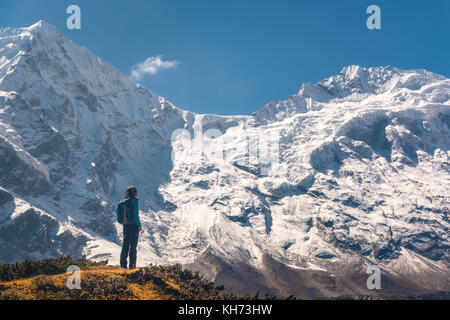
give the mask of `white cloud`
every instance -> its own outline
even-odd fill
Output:
[[[159,72],[159,71],[169,69],[177,66],[179,62],[175,61],[164,61],[161,54],[157,56],[147,58],[144,62],[134,65],[131,70],[131,78],[134,80],[139,80],[147,74],[153,75]]]

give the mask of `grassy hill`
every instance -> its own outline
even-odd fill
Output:
[[[166,266],[152,266],[131,270],[110,266],[106,266],[106,262],[92,262],[84,259],[76,260],[66,257],[61,257],[57,259],[48,259],[40,261],[28,261],[18,264],[0,264],[0,300],[21,299],[31,300],[92,299],[98,300],[109,299],[143,300],[202,299],[216,299],[233,298],[233,296],[222,294],[223,287],[215,286],[213,282],[206,281],[197,273],[184,269],[180,265]],[[70,275],[66,271],[69,265],[78,265],[81,270],[81,289],[69,289],[66,285],[67,280]]]

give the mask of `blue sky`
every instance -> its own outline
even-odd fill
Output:
[[[392,65],[403,69],[422,68],[450,77],[450,0],[419,1],[415,0],[343,0],[339,1],[263,0],[129,0],[125,1],[101,0],[18,0],[12,1],[0,0],[0,26],[28,26],[42,19],[56,26],[66,36],[111,63],[130,77],[133,66],[151,57],[161,56],[160,61],[175,62],[154,74],[144,74],[138,81],[159,95],[163,96],[179,107],[201,113],[232,114],[250,114],[273,100],[282,100],[297,92],[303,82],[315,82],[337,73],[346,65],[355,64],[366,66]],[[66,25],[66,7],[75,3],[81,7],[82,30],[67,30]],[[381,9],[381,30],[369,30],[366,26],[366,7],[376,3]]]

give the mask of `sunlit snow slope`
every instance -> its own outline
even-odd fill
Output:
[[[28,28],[0,29],[0,261],[9,262],[67,254],[107,260],[117,265],[121,241],[120,226],[115,223],[113,209],[127,185],[135,185],[140,191],[141,218],[144,228],[138,247],[138,264],[180,262],[237,291],[291,294],[306,298],[367,295],[365,266],[376,265],[381,268],[387,295],[416,291],[420,293],[450,291],[449,221],[450,159],[450,79],[424,70],[403,71],[392,67],[363,68],[358,66],[345,67],[339,74],[315,84],[306,84],[286,101],[272,102],[250,116],[231,116],[199,115],[176,108],[169,102],[130,80],[109,64],[63,37],[53,26],[41,21]],[[270,143],[272,159],[258,149],[268,136],[280,143]],[[192,140],[172,134],[181,128]]]

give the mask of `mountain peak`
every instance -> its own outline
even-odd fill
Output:
[[[24,28],[25,30],[30,32],[33,34],[40,34],[48,36],[53,36],[59,34],[60,34],[60,32],[56,27],[51,24],[48,23],[43,20],[41,20],[36,23],[26,28]]]
[[[391,66],[385,66],[371,67],[367,68],[356,65],[350,65],[345,67],[336,75],[329,78],[323,81],[330,80],[338,82],[344,82],[345,85],[349,81],[354,81],[359,80],[364,82],[364,84],[368,84],[368,82],[374,81],[378,84],[382,84],[387,81],[395,75],[401,75],[403,72],[400,70]]]
[[[43,20],[39,20],[39,21],[35,23],[28,27],[10,28],[8,27],[4,28],[0,28],[0,36],[2,33],[6,36],[16,35],[21,34],[27,32],[29,32],[33,34],[38,33],[59,33],[58,29],[52,25],[48,23]]]
[[[0,28],[0,39],[4,39],[2,45],[9,44],[7,52],[3,50],[3,54],[6,54],[7,58],[10,57],[10,53],[13,56],[21,51],[27,51],[29,48],[28,44],[35,39],[39,39],[41,43],[46,43],[45,47],[49,47],[47,43],[53,43],[54,41],[50,40],[62,35],[61,34],[60,31],[52,25],[42,20],[41,20],[28,27],[10,28]]]
[[[371,74],[376,76],[377,75],[395,73],[401,73],[401,70],[390,65],[386,66],[369,67],[369,68],[358,66],[360,65],[349,65],[345,67],[337,74],[340,75],[344,76],[349,79],[359,78],[365,76],[369,75]]]
[[[419,93],[419,89],[426,85],[436,81],[445,81],[446,77],[422,69],[402,70],[392,66],[363,67],[358,65],[350,65],[343,68],[339,73],[322,80],[316,83],[303,83],[297,94],[292,95],[287,101],[281,101],[271,102],[253,114],[256,118],[263,122],[269,119],[279,119],[292,114],[307,112],[312,107],[307,104],[313,101],[319,104],[328,103],[345,99],[349,101],[361,101],[371,96],[386,93],[393,97],[402,90],[407,89],[410,94],[409,97],[413,97],[415,93]],[[428,95],[431,102],[442,102],[447,100],[448,94],[444,92]],[[400,93],[404,95],[407,93]]]
[[[43,20],[39,20],[39,21],[32,25],[26,28],[27,29],[31,31],[34,30],[57,30],[56,27],[55,27],[52,25]]]
[[[351,65],[344,67],[340,72],[339,74],[342,74],[352,79],[357,77],[361,77],[364,73],[366,70],[366,69],[358,65]]]
[[[304,97],[316,99],[322,101],[338,98],[343,98],[353,94],[373,94],[386,91],[399,79],[405,74],[414,73],[414,70],[408,71],[403,71],[397,68],[390,66],[381,66],[368,68],[357,65],[350,65],[343,68],[339,73],[335,75],[320,81],[316,84],[306,84],[301,87],[298,94]]]

